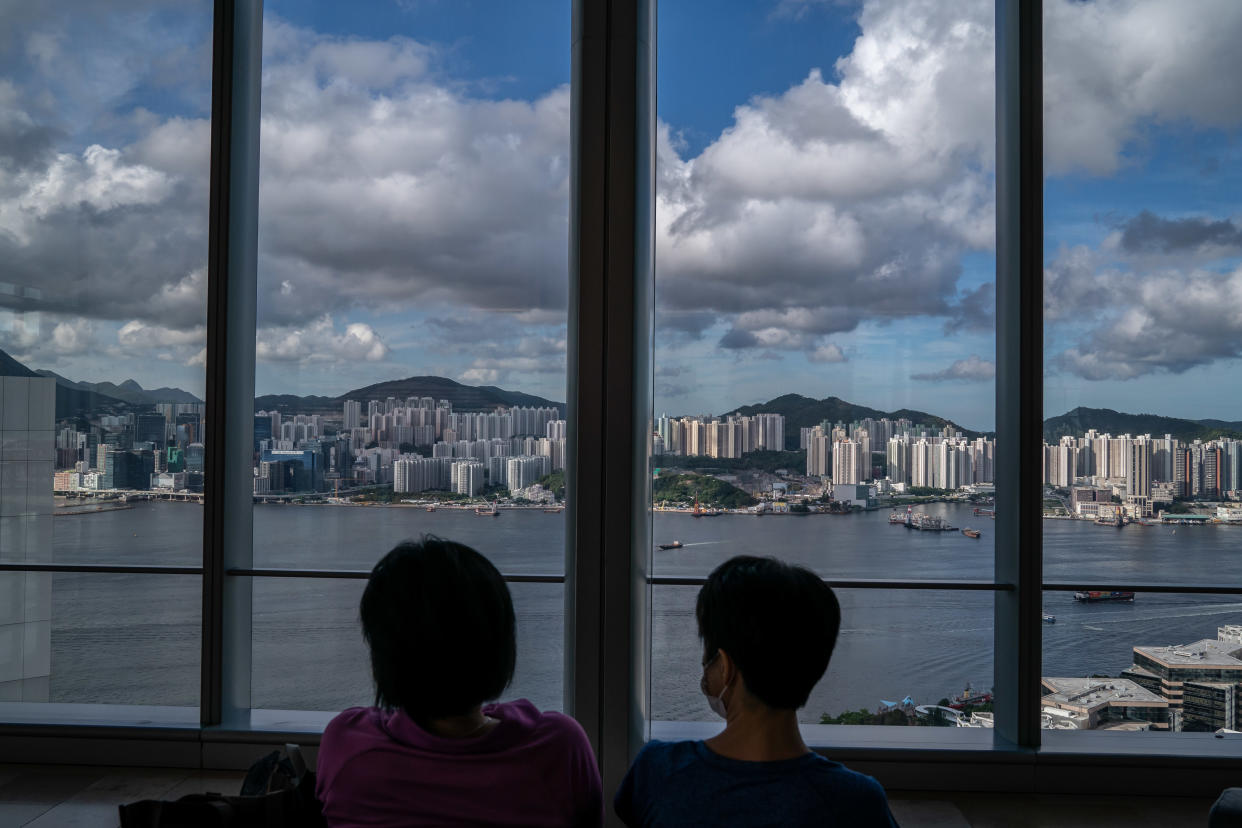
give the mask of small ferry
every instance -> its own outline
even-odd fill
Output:
[[[966,536],[973,539],[979,539],[981,536],[981,531],[979,530],[967,527],[962,530],[962,533]]]
[[[479,507],[475,508],[474,513],[480,516],[487,516],[496,517],[499,513],[494,502],[486,507]]]
[[[1079,591],[1074,593],[1075,600],[1089,603],[1093,602],[1114,601],[1133,602],[1135,597],[1135,593],[1131,591],[1106,591],[1093,590],[1089,591]]]
[[[680,540],[675,540],[670,543],[659,544],[658,548],[662,550],[682,549],[684,545]]]

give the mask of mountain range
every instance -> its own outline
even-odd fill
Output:
[[[823,421],[848,423],[867,418],[908,419],[914,423],[942,428],[947,425],[952,425],[970,439],[982,434],[964,428],[943,418],[920,411],[905,409],[887,412],[851,403],[833,396],[818,400],[796,394],[785,394],[764,403],[742,406],[734,412],[744,416],[760,413],[779,413],[785,415],[785,446],[787,450],[798,450],[801,428],[817,426]]]
[[[447,378],[432,376],[417,376],[378,383],[349,391],[336,397],[281,395],[264,395],[255,398],[255,410],[277,410],[283,413],[340,413],[344,400],[357,400],[364,403],[373,400],[381,401],[391,397],[402,400],[408,397],[429,397],[452,402],[454,410],[469,411],[488,410],[498,406],[556,407],[564,417],[565,403],[552,401],[541,397],[491,386],[467,386]]]
[[[486,410],[499,406],[556,407],[564,417],[567,405],[534,395],[488,386],[468,386],[440,376],[418,376],[372,384],[334,396],[261,395],[254,399],[255,410],[276,410],[286,413],[339,413],[345,400],[365,401],[425,396],[452,402],[454,410],[471,411]],[[1224,437],[1242,439],[1242,422],[1211,419],[1196,420],[1149,414],[1130,414],[1109,409],[1080,407],[1044,421],[1044,438],[1051,443],[1066,435],[1078,436],[1093,428],[1101,433],[1161,436],[1167,434],[1186,442]],[[97,412],[119,413],[133,407],[162,403],[197,403],[202,401],[184,389],[164,387],[147,390],[131,378],[119,384],[76,382],[48,370],[32,370],[0,349],[0,376],[48,377],[56,380],[56,417],[62,419]],[[912,409],[885,411],[856,404],[831,396],[819,400],[797,394],[785,394],[763,403],[745,405],[732,410],[736,414],[779,413],[786,415],[786,449],[797,449],[800,429],[825,422],[851,422],[867,418],[905,419],[937,428],[952,425],[970,439],[985,433],[969,430],[945,418]]]
[[[1066,435],[1078,436],[1093,428],[1100,433],[1161,436],[1168,434],[1187,443],[1197,439],[1206,441],[1217,437],[1242,438],[1242,421],[1227,421],[1211,419],[1195,420],[1169,417],[1152,414],[1130,414],[1108,409],[1078,407],[1062,415],[1046,419],[1044,425],[1045,440],[1051,443]]]

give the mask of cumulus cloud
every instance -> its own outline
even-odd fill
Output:
[[[820,346],[809,353],[808,358],[812,363],[841,363],[847,361],[847,356],[838,345],[831,343]]]
[[[901,0],[861,3],[853,49],[833,65],[812,68],[793,86],[739,103],[729,127],[693,157],[668,123],[658,129],[657,210],[658,330],[664,342],[723,329],[721,348],[762,352],[801,351],[814,363],[845,356],[825,339],[867,323],[941,316],[948,334],[989,329],[992,286],[960,287],[962,256],[993,246],[993,3]],[[370,326],[345,324],[355,310],[472,309],[536,331],[510,335],[508,344],[565,322],[570,93],[560,86],[528,100],[488,100],[441,73],[437,48],[407,37],[369,39],[316,33],[268,15],[265,28],[260,221],[260,349],[263,360],[386,359],[388,346]],[[125,0],[120,11],[78,2],[76,14],[42,15],[34,3],[0,11],[0,39],[22,46],[0,53],[0,254],[8,281],[42,289],[39,311],[181,332],[185,341],[161,346],[193,365],[205,316],[210,20],[186,26],[170,0]],[[1049,0],[1045,5],[1047,164],[1050,173],[1111,174],[1144,152],[1145,129],[1163,124],[1232,128],[1242,117],[1233,79],[1241,75],[1242,3],[1206,0],[1193,16],[1169,0]],[[1065,250],[1048,268],[1050,322],[1078,320],[1134,278],[1108,258],[1169,256],[1239,247],[1234,219],[1162,218],[1142,213],[1117,230],[1114,250]],[[481,353],[467,370],[488,378],[563,362],[563,356],[515,352]],[[1063,361],[1087,374],[1119,352],[1122,336],[1098,324]],[[151,88],[178,101],[166,114],[134,105]],[[1155,331],[1166,323],[1140,303],[1145,315],[1125,325]],[[797,17],[815,0],[781,0],[776,14]],[[1167,353],[1145,364],[1175,366],[1189,358]],[[66,329],[62,345],[81,347]]]
[[[1157,273],[1130,275],[1130,290],[1113,296],[1098,321],[1078,336],[1076,343],[1055,357],[1055,366],[1090,380],[1127,379],[1159,372],[1180,372],[1218,360],[1242,357],[1242,267],[1226,273],[1203,270],[1184,272],[1170,270]]]
[[[980,382],[992,380],[995,376],[995,363],[989,360],[985,360],[977,355],[972,355],[965,359],[955,361],[948,367],[940,371],[912,374],[910,379],[922,381],[957,381]]]
[[[1045,167],[1053,175],[1079,171],[1097,175],[1111,174],[1145,150],[1142,131],[1146,125],[1188,123],[1203,127],[1233,127],[1242,119],[1242,99],[1237,95],[1235,79],[1242,74],[1242,53],[1235,47],[1242,24],[1242,5],[1230,0],[1201,0],[1189,14],[1186,5],[1168,0],[1053,0],[1044,4],[1044,34]]]
[[[256,343],[256,358],[266,362],[338,362],[383,361],[391,352],[380,336],[370,325],[363,323],[349,323],[339,332],[331,315],[326,314],[303,326],[275,326],[260,328]]]
[[[1204,252],[1219,255],[1239,252],[1242,248],[1242,229],[1231,219],[1214,220],[1203,216],[1173,219],[1160,217],[1149,210],[1144,210],[1121,225],[1119,243],[1121,249],[1128,253],[1180,254]]]

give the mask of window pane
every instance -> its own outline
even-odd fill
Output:
[[[7,682],[0,685],[0,701],[26,701],[128,705],[197,706],[200,680],[201,579],[197,576],[61,573],[34,572],[0,574],[0,614],[8,615],[17,604],[7,598],[24,598],[26,635],[13,633],[14,624],[0,624],[0,676]],[[18,669],[26,671],[25,692],[18,696],[11,678]]]
[[[193,565],[200,560],[205,324],[211,83],[212,2],[170,3],[97,2],[70,9],[61,3],[6,4],[0,14],[0,374],[0,561]],[[199,682],[174,680],[184,656],[170,649],[149,651],[137,676],[116,652],[135,611],[152,624],[161,620],[118,599],[143,597],[154,581],[105,579],[90,587],[72,578],[15,574],[4,589],[13,602],[0,609],[0,664],[22,661],[18,647],[44,656],[0,677],[0,697],[30,701],[66,699],[118,701],[136,693],[148,701],[193,700]],[[68,643],[81,629],[69,620],[78,608],[76,596],[89,600],[105,639],[71,657]],[[198,658],[197,632],[193,630],[187,656]],[[107,584],[118,596],[93,593]],[[173,686],[162,695],[164,671]]]
[[[944,699],[962,707],[961,698],[977,698],[965,713],[991,711],[993,600],[991,592],[918,590],[837,589],[843,617],[841,632],[826,675],[812,692],[807,706],[799,711],[800,722],[827,723],[905,725],[932,722],[915,709],[919,706],[936,706]],[[653,707],[655,720],[718,721],[699,688],[703,647],[697,636],[694,606],[699,587],[658,585],[653,588]],[[955,714],[944,712],[943,722],[950,722]]]
[[[1175,583],[1205,579],[1237,582],[1235,523],[1242,522],[1242,423],[1237,422],[1239,355],[1242,351],[1242,321],[1237,312],[1242,244],[1236,135],[1242,112],[1234,84],[1221,82],[1237,65],[1231,44],[1242,31],[1242,9],[1231,6],[1196,16],[1170,0],[1098,12],[1094,4],[1050,4],[1045,8],[1046,170],[1045,459],[1046,513],[1079,519],[1074,523],[1049,525],[1048,560],[1056,568],[1072,553],[1080,564],[1074,577]]]
[[[253,653],[253,704],[255,708],[320,710],[327,711],[372,704],[374,697],[368,651],[363,641],[359,619],[359,603],[366,582],[356,580],[281,578],[255,578],[253,585],[254,614]],[[562,709],[563,616],[564,589],[561,584],[509,583],[517,621],[517,669],[512,683],[503,695],[504,699],[526,698],[542,709]],[[307,665],[313,665],[314,680],[307,681]]]
[[[475,546],[506,572],[564,572],[563,494],[569,167],[570,4],[425,4],[365,2],[343,13],[338,3],[266,2],[262,110],[254,471],[256,567],[368,569],[397,542],[428,532]],[[256,660],[255,704],[324,709],[368,700],[366,670],[355,671],[357,691],[289,685],[286,692],[269,692]],[[294,592],[281,607],[307,628],[280,627],[294,637],[321,624],[310,596]],[[348,599],[339,652],[357,666],[366,662],[356,630],[356,599]],[[562,683],[560,657],[543,665],[548,685]],[[265,607],[255,603],[255,641],[262,642]],[[317,662],[314,649],[295,648],[304,668]]]
[[[1133,594],[1045,592],[1045,618],[1056,618],[1044,625],[1043,727],[1070,730],[1092,729],[1210,731],[1223,727],[1237,729],[1242,720],[1238,684],[1242,679],[1242,603],[1234,596],[1138,592]]]
[[[1242,8],[1232,5],[1193,15],[1172,0],[1101,8],[1095,3],[1045,4],[1045,328],[1044,565],[1046,581],[1110,585],[1236,584],[1242,581],[1242,565],[1236,552],[1242,537],[1242,423],[1238,419],[1242,316],[1238,316],[1242,238],[1236,141],[1242,110],[1235,85],[1239,59],[1232,45],[1242,33]],[[1147,594],[1140,589],[1134,601],[1076,602],[1070,593],[1048,594],[1045,602],[1058,621],[1045,628],[1045,676],[1126,676],[1137,647],[1157,644],[1203,650],[1192,642],[1216,641],[1218,626],[1238,623],[1235,597]],[[1224,693],[1242,693],[1241,675],[1227,671],[1217,677]],[[1198,729],[1190,715],[1172,720],[1172,728]]]
[[[912,10],[881,3],[661,4],[660,13],[654,460],[654,573],[701,576],[738,553],[773,555],[835,578],[992,579],[994,484],[994,4],[980,0]],[[821,690],[815,717],[914,693],[920,702],[954,695],[966,679],[990,685],[990,673],[971,672],[907,687],[896,635],[877,642],[866,677],[848,688]],[[663,715],[702,714],[701,700],[675,695],[684,677],[654,669],[653,707]],[[909,622],[887,601],[860,601],[847,610],[844,629],[900,627]],[[938,599],[948,621],[978,601],[983,613],[970,628],[991,629],[991,596],[952,592]],[[670,647],[657,623],[651,647],[658,664]],[[969,657],[990,667],[990,632]],[[882,672],[902,679],[886,689],[872,679]]]

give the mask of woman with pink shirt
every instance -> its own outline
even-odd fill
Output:
[[[586,735],[574,719],[555,712],[541,712],[527,700],[486,704],[501,695],[513,677],[516,656],[515,617],[509,590],[499,572],[487,559],[468,546],[425,535],[420,541],[399,544],[374,567],[361,602],[361,622],[370,651],[377,705],[343,711],[325,729],[319,752],[317,792],[329,826],[601,826],[603,803],[600,775]]]

